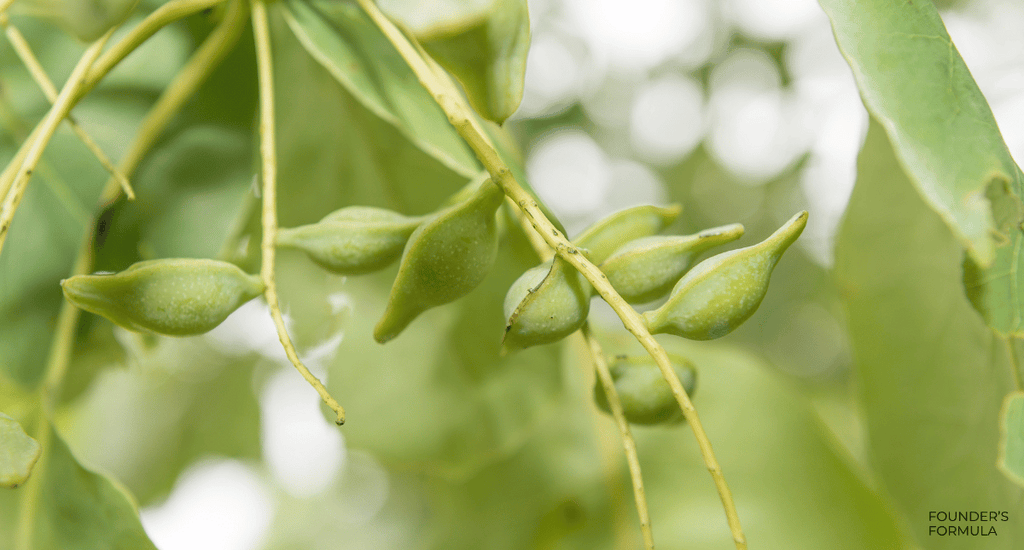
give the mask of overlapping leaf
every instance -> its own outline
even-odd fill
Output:
[[[927,541],[930,548],[1017,548],[1024,544],[1024,523],[1010,522],[998,525],[998,537],[929,538],[929,510],[1015,510],[1024,494],[996,469],[1000,406],[1005,395],[1013,389],[1013,378],[1005,342],[985,326],[963,294],[961,283],[961,246],[945,224],[914,192],[879,124],[872,124],[858,161],[858,180],[837,243],[836,275],[844,295],[863,408],[866,414],[870,458],[876,472],[914,529],[919,541]]]
[[[819,0],[831,19],[838,44],[852,69],[866,106],[887,132],[900,163],[926,203],[940,215],[977,263],[987,267],[993,263],[999,241],[1006,240],[1008,227],[997,220],[992,204],[1010,200],[1016,222],[1020,219],[1020,176],[999,132],[990,109],[946,31],[934,5],[927,1],[855,0]]]
[[[396,128],[404,138],[464,177],[471,177],[479,171],[478,165],[470,150],[457,134],[431,96],[420,84],[415,75],[387,39],[366,15],[355,4],[318,0],[288,0],[282,3],[281,10],[289,26],[307,51],[367,109]],[[347,121],[337,119],[336,124],[345,125]]]
[[[450,21],[419,35],[419,40],[429,54],[461,81],[471,104],[481,116],[500,124],[517,110],[522,98],[527,55],[530,42],[529,11],[525,0],[495,0],[487,10],[457,21]]]
[[[26,434],[20,424],[12,418],[0,412],[0,488],[12,488],[22,484],[27,480],[35,463],[38,459],[40,452],[39,444],[32,438]]]

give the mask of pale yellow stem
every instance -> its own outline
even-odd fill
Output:
[[[525,214],[531,224],[551,248],[584,276],[618,315],[625,326],[645,348],[659,367],[693,432],[705,464],[716,486],[736,548],[742,550],[747,547],[732,496],[697,413],[676,374],[665,351],[649,332],[640,315],[614,291],[604,274],[558,231],[542,212],[533,197],[526,192],[516,180],[458,91],[447,78],[440,78],[435,70],[408,39],[377,7],[371,0],[356,0],[359,4],[392,43],[446,115],[449,121],[474,152],[493,179]]]
[[[84,84],[83,77],[97,57],[113,31],[111,30],[89,47],[80,59],[50,110],[23,145],[22,149],[27,148],[24,158],[14,176],[9,190],[7,190],[0,211],[0,254],[13,218],[23,196],[28,182],[37,163],[59,124],[69,113],[75,102],[78,94]]]
[[[0,13],[0,26],[3,26],[6,35],[14,50],[28,70],[33,79],[43,92],[49,102],[53,104],[57,99],[58,91],[48,76],[19,30],[9,22],[6,14]],[[96,142],[78,123],[74,117],[70,114],[65,118],[72,130],[118,183],[129,199],[134,199],[135,195],[128,179],[118,170]]]
[[[260,111],[259,122],[260,147],[262,162],[263,197],[262,222],[263,235],[261,245],[262,255],[261,276],[266,286],[265,295],[282,345],[288,358],[308,383],[314,387],[324,402],[337,414],[336,423],[341,426],[345,421],[345,411],[318,380],[300,360],[287,332],[281,311],[276,290],[275,271],[275,237],[278,228],[276,214],[276,147],[275,114],[271,45],[265,4],[263,0],[251,0],[251,7],[257,57]]]

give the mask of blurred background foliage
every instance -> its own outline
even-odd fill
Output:
[[[700,376],[695,401],[733,491],[751,548],[1019,548],[1024,542],[1022,493],[995,469],[999,404],[1015,386],[1008,352],[969,305],[961,281],[962,250],[938,216],[913,191],[881,129],[871,124],[821,7],[806,0],[536,0],[529,3],[532,36],[522,105],[504,125],[525,178],[571,235],[609,213],[635,204],[679,202],[685,211],[668,232],[687,233],[739,221],[747,228],[742,247],[762,239],[800,208],[811,211],[808,229],[779,266],[761,310],[739,330],[717,342],[659,341],[695,362]],[[313,391],[288,366],[262,301],[248,304],[207,336],[179,339],[132,334],[84,314],[55,423],[54,457],[43,475],[55,501],[41,512],[37,533],[60,532],[60,509],[110,510],[117,518],[137,502],[144,530],[160,550],[197,549],[640,548],[640,537],[621,445],[612,422],[592,404],[593,367],[574,339],[500,358],[501,306],[508,285],[538,260],[511,216],[505,216],[499,261],[479,289],[454,304],[427,312],[394,341],[381,347],[371,337],[397,268],[350,278],[327,275],[297,253],[280,251],[278,271],[281,300],[303,357],[348,411],[348,424],[335,429]],[[31,391],[40,383],[61,298],[57,283],[70,272],[82,234],[96,214],[95,270],[120,270],[137,260],[164,257],[225,257],[254,272],[258,265],[255,121],[255,61],[249,32],[165,131],[132,179],[139,198],[98,211],[93,206],[108,175],[65,127],[54,138],[20,208],[0,261],[0,410],[33,428]],[[417,215],[435,209],[476,170],[476,162],[392,56],[378,55],[349,3],[318,3],[344,21],[355,55],[325,54],[324,31],[302,16],[307,2],[287,0],[271,10],[278,92],[279,218],[283,227],[310,223],[347,204],[375,205]],[[730,546],[724,514],[687,426],[635,429],[658,548],[722,548]],[[222,14],[216,8],[169,26],[127,59],[73,111],[115,160],[129,147],[140,118]],[[996,115],[1011,154],[1024,155],[1023,8],[996,0],[939,2],[945,24]],[[48,106],[6,42],[0,46],[0,158],[10,158]],[[380,5],[414,31],[435,37],[480,19],[490,2],[381,0]],[[11,14],[56,82],[63,82],[84,47],[49,23],[17,12]],[[1010,510],[997,538],[939,538],[928,535],[928,510]],[[609,308],[596,301],[591,321],[609,354],[640,352]],[[19,490],[0,489],[0,549],[14,538]],[[73,535],[37,536],[42,548],[68,548]],[[353,65],[379,72],[363,83],[343,80]],[[139,526],[106,525],[90,535],[102,541],[114,530],[139,534]],[[161,3],[143,0],[126,27]],[[150,547],[127,536],[119,548]]]

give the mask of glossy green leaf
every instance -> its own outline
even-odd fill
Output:
[[[392,125],[415,145],[463,176],[472,177],[480,170],[470,150],[451,126],[446,117],[398,53],[362,10],[352,3],[317,0],[287,0],[279,4],[286,21],[305,49],[366,108]],[[336,120],[336,124],[347,124],[342,120]]]
[[[885,129],[902,167],[927,204],[939,214],[975,260],[983,266],[992,264],[999,239],[995,232],[1007,230],[998,226],[991,207],[993,201],[1002,201],[1007,193],[1013,193],[1012,201],[1020,203],[1020,180],[1014,163],[1004,143],[990,109],[950,38],[934,5],[927,1],[858,0],[819,0],[831,19],[837,42],[852,69],[866,107]]]
[[[1011,549],[1024,545],[1024,523],[1012,521],[998,525],[998,537],[929,537],[929,510],[1017,510],[1024,493],[996,469],[1000,406],[1004,396],[1015,387],[1005,343],[984,324],[964,295],[961,284],[961,246],[945,224],[920,198],[903,172],[880,125],[872,124],[858,161],[858,179],[838,239],[835,272],[845,299],[862,407],[865,413],[870,462],[921,542],[935,549]]]
[[[0,413],[0,488],[13,488],[19,486],[27,480],[40,454],[40,446],[34,439],[27,435],[19,423],[7,415]]]
[[[142,528],[136,508],[123,491],[110,480],[85,468],[78,462],[56,430],[49,426],[45,442],[40,442],[44,450],[27,484],[19,490],[0,492],[0,511],[24,522],[25,517],[34,518],[34,524],[23,532],[32,538],[30,547],[36,550],[89,550],[101,548],[112,550],[156,550]],[[17,529],[9,528],[0,531],[0,547],[13,548]],[[29,490],[39,491],[36,498],[28,501],[19,498]],[[25,516],[21,506],[35,506],[34,516]]]
[[[1024,486],[1024,392],[1017,391],[1010,394],[1005,398],[1001,414],[1001,438],[998,462],[999,467],[1008,478],[1019,485]]]
[[[530,32],[528,8],[526,0],[495,0],[488,10],[458,21],[453,21],[419,35],[419,40],[426,51],[461,82],[474,109],[485,118],[501,124],[517,109],[522,98],[527,55],[530,43]]]

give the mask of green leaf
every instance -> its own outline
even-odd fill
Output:
[[[45,436],[41,436],[43,453],[28,483],[20,490],[0,493],[0,514],[22,522],[27,518],[34,518],[34,523],[24,532],[31,536],[31,547],[35,550],[90,550],[100,548],[112,550],[156,550],[143,529],[136,510],[129,497],[109,479],[85,469],[74,457],[58,433],[47,425]],[[15,536],[13,524],[0,521],[0,547],[12,548]],[[33,516],[27,513],[25,506],[35,507]]]
[[[29,476],[40,454],[40,446],[35,440],[26,434],[19,423],[7,415],[0,413],[0,487],[13,488],[22,484]]]
[[[319,0],[285,0],[279,9],[304,48],[366,108],[393,126],[412,143],[456,172],[470,178],[480,170],[470,150],[451,126],[441,110],[388,40],[358,6],[350,3]],[[348,125],[350,120],[332,120],[333,124]]]
[[[965,255],[963,267],[963,283],[968,297],[975,308],[982,316],[988,325],[1005,337],[1024,337],[1024,271],[1019,267],[1024,253],[1024,233],[1017,224],[1010,222],[1007,231],[1010,239],[1002,241],[995,250],[995,260],[988,268],[982,267],[969,256]],[[999,206],[1005,220],[1018,214],[1019,203],[1004,198],[999,202],[993,202],[994,206]]]
[[[530,43],[530,32],[528,8],[526,0],[495,0],[488,10],[458,21],[452,21],[417,36],[426,51],[461,82],[474,109],[485,118],[501,124],[517,109],[522,99],[527,56]]]
[[[838,237],[835,273],[846,305],[872,466],[921,541],[927,541],[930,548],[1018,548],[1024,545],[1024,522],[998,524],[998,537],[929,538],[929,510],[1016,510],[1024,493],[996,469],[1000,407],[1003,397],[1015,387],[1005,341],[994,334],[982,321],[964,295],[961,284],[961,245],[940,218],[922,201],[903,172],[881,126],[873,122],[858,161],[858,180]]]
[[[1018,485],[1024,486],[1024,392],[1016,391],[1008,395],[1004,400],[1001,415],[1001,438],[998,461],[998,466],[1007,477]]]
[[[819,0],[831,20],[839,47],[852,69],[866,107],[885,129],[902,167],[927,204],[941,216],[975,261],[984,266],[992,264],[999,239],[994,233],[1006,229],[998,227],[991,206],[1009,193],[1013,201],[1019,203],[1021,181],[989,107],[952,42],[933,4],[927,1],[855,0]]]

